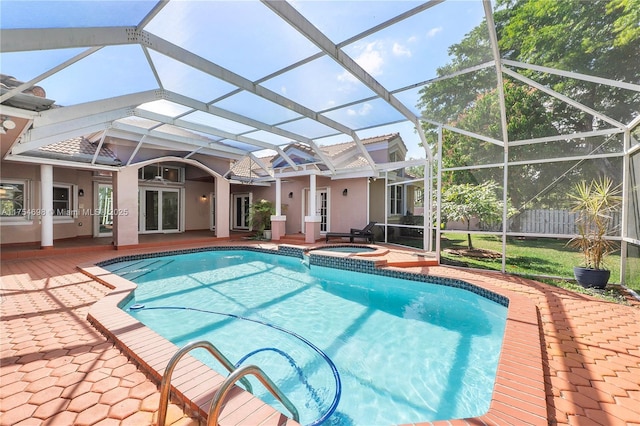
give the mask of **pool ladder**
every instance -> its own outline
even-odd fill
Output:
[[[169,398],[171,377],[176,366],[181,358],[193,349],[202,348],[207,350],[231,373],[220,386],[213,398],[209,409],[207,426],[217,426],[220,413],[223,407],[223,403],[228,393],[236,382],[240,381],[250,393],[253,393],[252,385],[244,376],[251,375],[256,377],[274,397],[284,405],[291,413],[294,420],[299,422],[299,413],[293,404],[261,369],[253,364],[237,368],[211,343],[207,341],[196,341],[186,345],[181,349],[169,360],[161,381],[159,409],[158,414],[158,426],[165,426]]]

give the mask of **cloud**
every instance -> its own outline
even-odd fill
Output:
[[[283,85],[282,87],[281,85],[281,90],[280,88],[282,94],[285,95],[287,94],[287,87]]]
[[[374,41],[365,45],[364,47],[359,47],[361,52],[354,58],[355,62],[359,65],[372,76],[377,76],[383,73],[384,58],[383,57],[383,47],[382,43],[378,41]],[[345,71],[338,75],[338,81],[345,82],[355,82],[358,80],[347,71]]]
[[[341,82],[349,83],[353,83],[358,81],[351,73],[345,70],[337,76],[338,81]]]
[[[365,116],[369,114],[373,109],[372,105],[368,103],[366,103],[359,109],[351,109],[351,108],[347,110],[347,114],[350,116]]]
[[[393,46],[392,51],[395,56],[402,56],[411,57],[412,55],[411,50],[405,46],[402,45],[396,42]]]
[[[439,26],[441,27],[437,27],[430,29],[427,33],[427,37],[431,38],[432,37],[443,31],[443,27]]]
[[[367,44],[363,52],[355,59],[357,63],[369,73],[374,76],[382,74],[382,69],[384,62],[382,51],[382,43],[376,41],[371,43]]]
[[[412,36],[407,39],[407,42],[412,43],[416,42],[417,40],[418,42],[418,37],[416,36]]]

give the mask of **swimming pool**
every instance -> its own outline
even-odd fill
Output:
[[[301,423],[311,423],[326,409],[335,392],[330,368],[299,341],[255,322],[238,320],[224,314],[231,314],[272,324],[300,335],[322,349],[338,367],[342,381],[342,400],[326,424],[385,424],[477,416],[488,410],[504,326],[506,307],[468,291],[451,287],[378,276],[314,266],[309,269],[294,258],[244,251],[196,253],[172,258],[135,259],[105,267],[140,284],[130,304],[141,303],[147,308],[131,314],[179,346],[204,337],[219,346],[234,362],[259,347],[273,346],[276,340],[308,375],[301,381],[288,359],[273,353],[250,362],[274,364],[274,373],[267,371],[278,384],[296,382],[291,393],[303,400],[293,401],[301,409]],[[199,310],[172,309],[168,307],[190,308]],[[177,284],[170,281],[180,275]]]

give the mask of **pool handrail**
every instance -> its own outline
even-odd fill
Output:
[[[169,361],[163,375],[160,387],[160,397],[158,415],[158,426],[165,426],[169,398],[171,377],[176,366],[180,359],[193,349],[202,348],[207,350],[232,374],[236,368],[210,341],[195,341],[189,343],[175,353]],[[247,391],[253,392],[252,386],[247,379],[241,377],[240,381],[245,385]]]
[[[250,374],[255,376],[275,398],[279,401],[291,412],[293,420],[299,423],[299,413],[295,406],[277,386],[266,374],[262,369],[254,365],[247,365],[238,368],[228,376],[218,389],[211,402],[207,423],[208,426],[217,426],[220,413],[223,407],[223,403],[227,394],[238,380],[243,380],[245,376]]]

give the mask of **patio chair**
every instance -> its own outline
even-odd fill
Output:
[[[349,233],[337,233],[330,232],[325,235],[325,242],[329,242],[329,238],[338,238],[349,237],[350,242],[353,243],[355,238],[359,238],[367,240],[369,242],[373,243],[374,241],[373,227],[375,226],[377,222],[369,222],[364,228],[360,229],[351,228]]]

